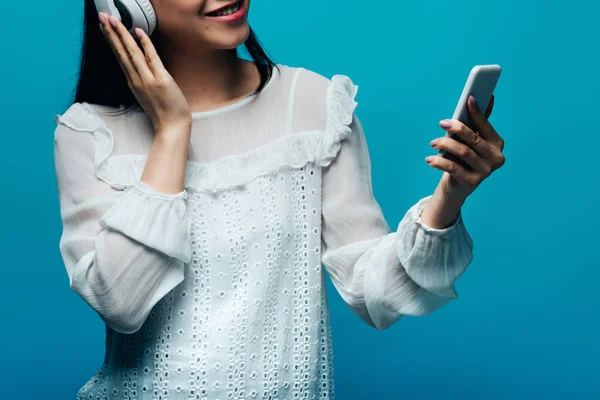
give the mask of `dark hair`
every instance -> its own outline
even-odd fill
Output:
[[[83,102],[116,107],[123,105],[127,107],[139,105],[137,100],[129,88],[126,77],[99,27],[99,21],[97,11],[93,0],[85,0],[83,24],[83,39],[78,83],[75,92],[75,102]],[[251,28],[249,37],[244,44],[250,56],[257,66],[261,79],[260,84],[255,93],[260,92],[271,77],[273,67],[277,67],[273,61],[269,58]],[[154,34],[151,38],[156,45],[158,35]]]

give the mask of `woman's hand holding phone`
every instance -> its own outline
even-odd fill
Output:
[[[503,153],[504,141],[488,120],[492,112],[494,101],[493,95],[485,111],[480,110],[474,97],[470,96],[468,100],[468,111],[472,119],[474,127],[472,129],[460,121],[453,119],[440,121],[440,126],[451,135],[432,140],[430,144],[433,148],[445,151],[456,156],[463,162],[459,163],[440,156],[428,157],[427,162],[435,168],[444,171],[440,187],[447,197],[463,201],[486,179],[496,170],[504,166],[505,158]]]
[[[189,135],[191,131],[192,117],[188,103],[179,87],[162,63],[152,42],[145,32],[139,28],[135,30],[142,46],[142,50],[123,24],[116,18],[99,12],[100,26],[109,44],[126,76],[129,87],[153,124],[156,136],[160,138],[167,135],[171,137],[180,133],[189,140]]]
[[[504,141],[489,122],[488,118],[492,111],[494,101],[493,96],[485,111],[481,111],[473,97],[469,97],[467,103],[468,111],[472,120],[473,130],[462,122],[454,119],[440,121],[440,126],[447,131],[447,135],[431,141],[430,145],[434,148],[453,155],[462,162],[455,162],[443,156],[431,156],[426,158],[427,163],[436,169],[444,171],[441,180],[428,204],[422,211],[421,218],[426,225],[440,229],[449,227],[456,218],[468,196],[485,180],[496,170],[502,167],[506,161],[503,153]]]
[[[473,67],[466,82],[452,118],[440,122],[440,126],[447,131],[446,136],[432,141],[430,145],[439,151],[438,156],[428,157],[427,162],[435,168],[447,172],[443,175],[441,187],[446,196],[458,201],[464,201],[475,189],[484,180],[504,164],[504,157],[503,153],[504,144],[503,140],[488,120],[492,112],[494,104],[494,98],[493,94],[502,70],[499,64],[479,65]],[[481,110],[478,104],[482,105]]]

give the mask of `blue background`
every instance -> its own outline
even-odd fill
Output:
[[[469,69],[475,64],[498,63],[505,68],[496,92],[496,107],[491,120],[506,141],[506,163],[468,199],[463,210],[465,223],[476,244],[473,264],[457,285],[461,299],[425,318],[404,318],[387,331],[373,330],[350,311],[329,282],[335,352],[337,398],[342,399],[525,399],[600,398],[599,376],[598,283],[600,279],[598,190],[598,51],[600,3],[591,1],[513,0],[496,1],[440,0],[382,2],[307,0],[290,2],[254,0],[250,20],[269,53],[277,62],[309,68],[325,75],[347,74],[360,86],[357,112],[365,129],[372,159],[374,192],[391,226],[395,226],[417,199],[433,192],[442,173],[426,165],[423,158],[432,153],[427,142],[443,134],[436,123],[452,114]],[[1,89],[2,137],[1,156],[3,228],[0,232],[2,276],[0,283],[1,399],[71,399],[103,360],[104,330],[100,319],[70,288],[58,249],[61,228],[53,164],[53,117],[68,107],[77,72],[82,0],[1,2]]]

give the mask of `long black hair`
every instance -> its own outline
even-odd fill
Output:
[[[99,27],[98,14],[93,0],[85,0],[83,24],[83,37],[80,66],[78,83],[76,88],[74,101],[117,107],[121,105],[128,107],[140,105],[129,88],[126,77]],[[260,85],[254,93],[259,93],[271,77],[275,63],[269,58],[251,28],[249,37],[244,44],[248,52],[258,69],[261,79]],[[156,45],[158,35],[154,34],[151,38]],[[159,46],[157,50],[160,56]]]

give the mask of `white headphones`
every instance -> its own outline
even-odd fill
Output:
[[[103,12],[109,15],[119,18],[126,28],[133,34],[136,27],[140,28],[150,36],[156,27],[157,22],[155,12],[149,0],[94,0],[98,12]]]

